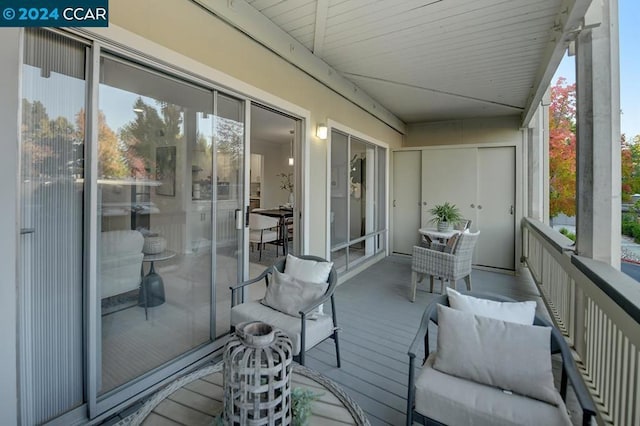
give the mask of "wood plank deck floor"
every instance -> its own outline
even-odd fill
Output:
[[[373,425],[403,425],[405,421],[408,369],[407,350],[416,333],[424,308],[437,295],[418,290],[414,304],[408,299],[411,269],[409,256],[389,256],[338,287],[336,295],[338,322],[341,328],[340,339],[342,368],[336,368],[335,348],[332,340],[327,340],[308,352],[306,366],[328,377],[340,385],[362,408]],[[499,293],[517,300],[536,300],[540,312],[546,310],[535,286],[527,273],[519,276],[474,270],[472,274],[473,291]],[[193,396],[193,401],[171,399],[177,411],[192,405],[198,406],[198,390],[187,387],[177,398]],[[573,392],[569,391],[567,404],[574,424],[581,424],[581,418]],[[186,412],[183,417],[171,415],[172,424],[201,424],[202,418],[192,419]],[[157,412],[144,424],[159,425],[167,424],[167,418]],[[206,409],[195,409],[204,415],[209,414]],[[558,361],[554,367],[559,378]],[[464,286],[464,281],[459,281],[459,290]],[[438,283],[435,292],[440,291]],[[422,283],[423,290],[427,287]]]
[[[401,425],[405,423],[408,371],[407,349],[415,336],[424,308],[437,295],[418,290],[414,304],[408,301],[411,257],[401,256],[389,256],[338,287],[336,300],[339,325],[342,329],[340,337],[342,368],[336,368],[334,341],[327,340],[307,353],[307,366],[327,376],[342,386],[362,408],[373,425]],[[538,302],[538,310],[544,312],[545,308],[535,285],[526,272],[521,276],[474,270],[472,274],[473,291],[498,293],[516,300],[534,300]],[[568,405],[574,424],[581,424],[581,415],[577,413],[577,401],[570,390]],[[457,289],[462,290],[465,283],[461,279]],[[423,283],[418,287],[424,289],[428,287]],[[437,280],[435,292],[440,290]]]

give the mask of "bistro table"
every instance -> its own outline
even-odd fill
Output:
[[[254,211],[254,213],[277,218],[279,219],[279,240],[283,247],[283,254],[286,256],[288,253],[288,231],[286,225],[286,218],[293,218],[293,209],[280,208],[278,209],[272,209],[258,210]]]
[[[418,232],[422,235],[426,235],[433,240],[437,240],[443,243],[446,243],[448,239],[455,235],[459,234],[463,231],[453,229],[449,231],[439,231],[435,228],[420,228]]]
[[[206,366],[178,379],[154,395],[140,408],[134,413],[120,421],[116,426],[154,425],[158,424],[175,425],[210,425],[215,417],[222,414],[224,395],[222,371],[223,362]],[[341,387],[330,379],[308,368],[294,364],[291,380],[292,387],[306,388],[319,395],[319,399],[312,402],[312,413],[309,424],[314,426],[331,425],[347,425],[370,426],[370,422],[358,404],[348,396]]]

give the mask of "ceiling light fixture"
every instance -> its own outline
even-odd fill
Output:
[[[320,139],[324,140],[327,139],[328,133],[328,128],[325,123],[321,123],[317,125],[316,134],[316,136]]]

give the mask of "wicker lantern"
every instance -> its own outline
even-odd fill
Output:
[[[226,344],[224,354],[224,414],[225,424],[245,426],[260,425],[290,425],[291,419],[290,381],[292,357],[292,344],[287,335],[267,324],[260,322],[249,322],[236,325],[236,335]]]

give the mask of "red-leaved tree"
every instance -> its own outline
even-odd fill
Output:
[[[576,208],[576,133],[575,113],[576,99],[575,84],[566,84],[566,79],[560,77],[556,84],[551,87],[551,103],[549,109],[549,183],[550,189],[549,198],[550,216],[554,217],[561,213],[571,216],[575,216]]]

